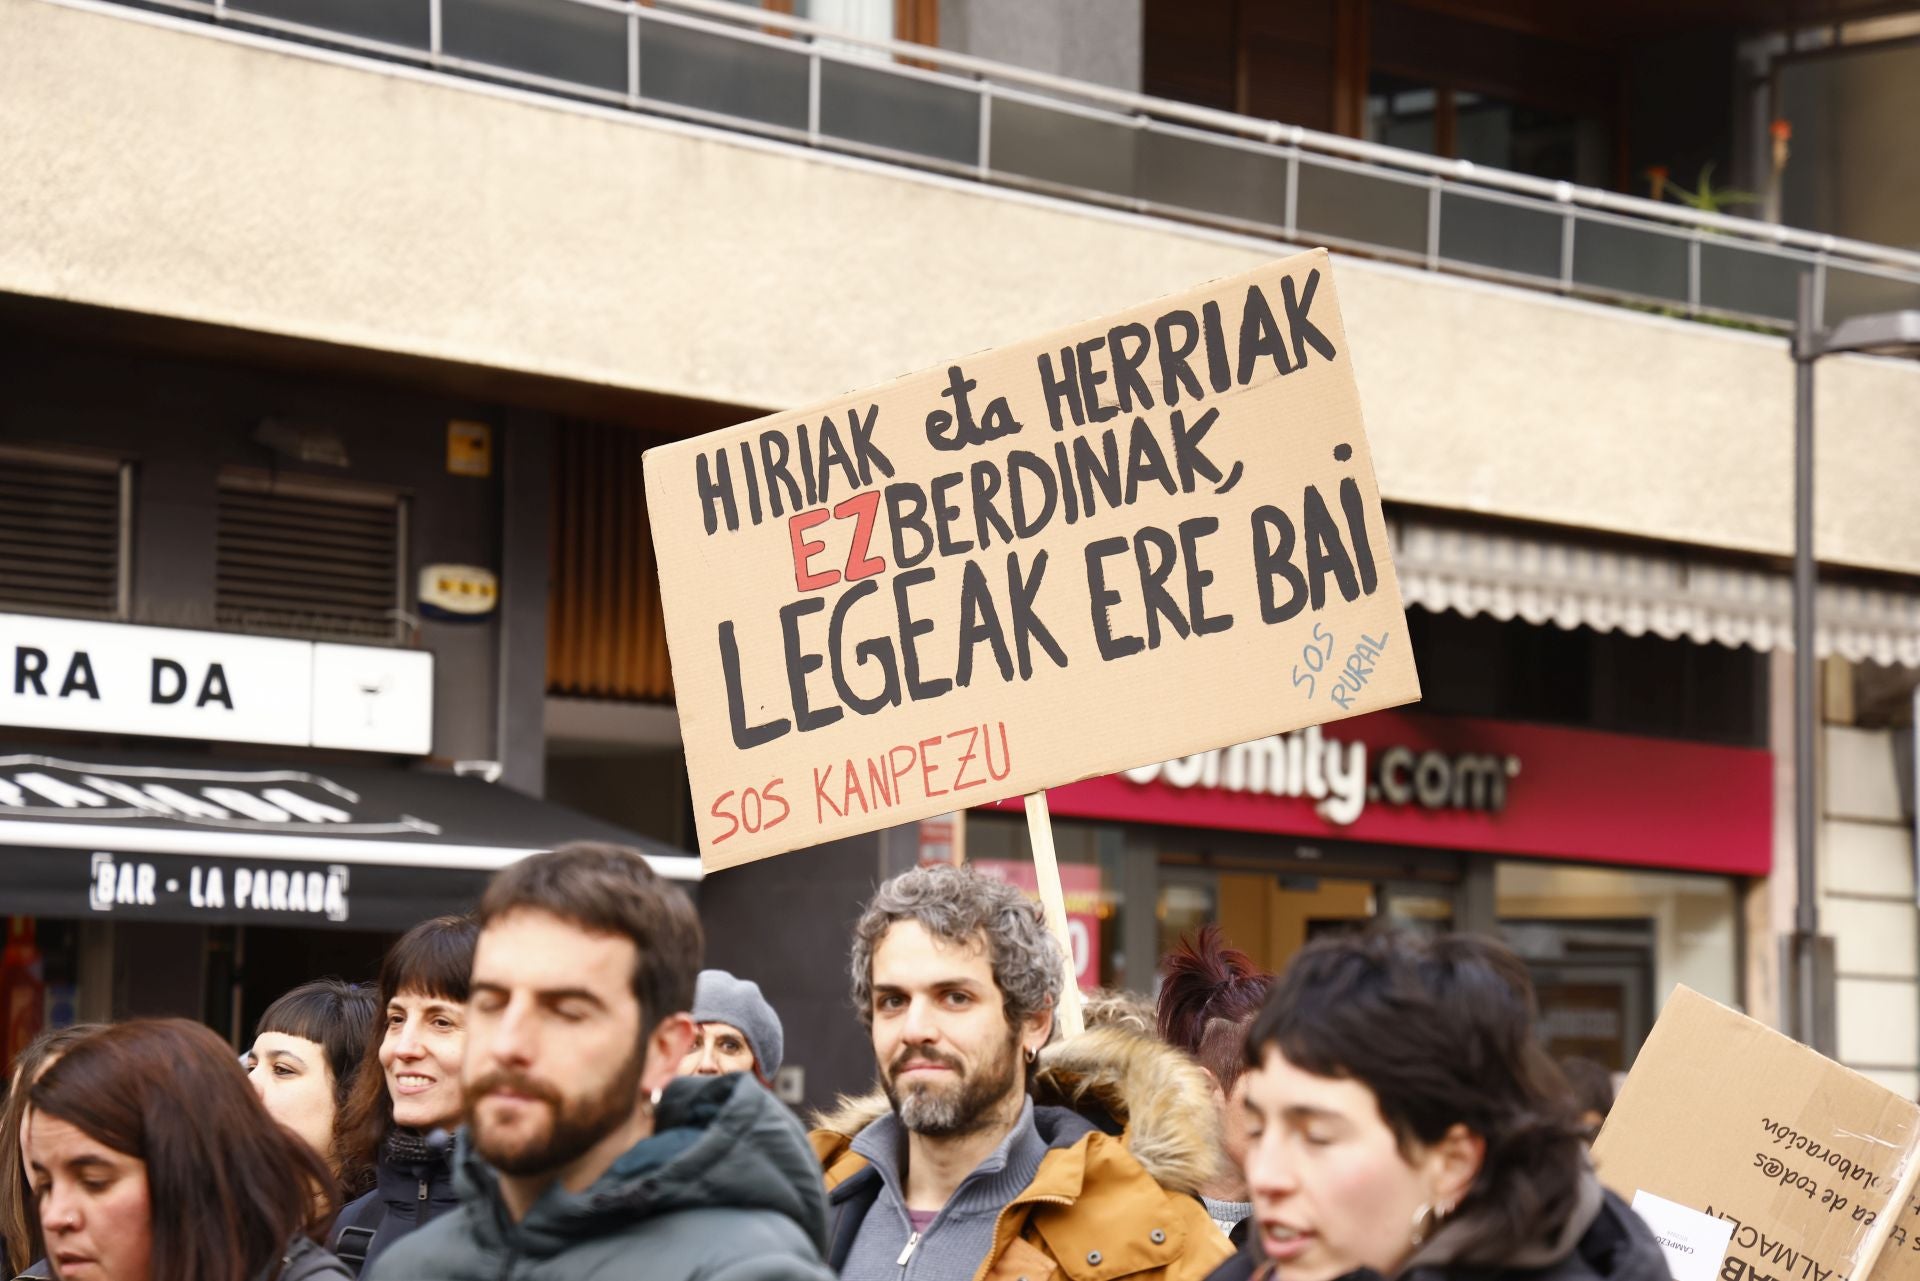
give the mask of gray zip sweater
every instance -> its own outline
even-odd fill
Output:
[[[1000,1145],[962,1182],[901,1263],[913,1234],[904,1201],[906,1132],[895,1114],[887,1114],[864,1129],[852,1144],[852,1152],[866,1158],[881,1177],[882,1188],[858,1231],[841,1272],[842,1281],[970,1281],[989,1252],[999,1211],[1032,1182],[1049,1148],[1034,1124],[1034,1104],[1029,1097],[1016,1124]]]

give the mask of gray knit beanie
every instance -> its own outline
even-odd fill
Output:
[[[717,1022],[731,1025],[743,1034],[753,1052],[762,1075],[770,1081],[778,1071],[783,1060],[784,1036],[780,1019],[755,982],[737,978],[724,970],[708,969],[700,972],[697,977],[691,1016],[696,1023]]]

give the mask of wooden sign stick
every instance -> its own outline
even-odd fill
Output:
[[[1064,982],[1056,1017],[1062,1037],[1078,1036],[1084,1029],[1082,1003],[1073,956],[1071,934],[1065,908],[1064,896],[1052,834],[1046,791],[1027,794],[1024,802],[1039,894],[1047,923],[1063,951]]]

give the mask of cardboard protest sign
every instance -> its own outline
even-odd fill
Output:
[[[712,870],[853,834],[1410,701],[1419,693],[1327,254],[1321,250],[1031,341],[975,355],[865,391],[648,451],[644,470],[702,861]]]
[[[1909,1281],[1920,1276],[1920,1211],[1912,1197],[1920,1107],[1765,1026],[1683,987],[1671,998],[1643,1048],[1592,1151],[1601,1180],[1628,1201],[1645,1192],[1731,1224],[1730,1242],[1714,1270],[1721,1281]]]

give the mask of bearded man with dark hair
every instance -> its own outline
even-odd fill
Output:
[[[689,1012],[703,945],[698,919],[685,895],[656,876],[639,853],[620,847],[581,843],[527,858],[496,874],[479,906],[462,1077],[466,1119],[453,1161],[460,1205],[384,1252],[371,1268],[375,1281],[565,1281],[570,1278],[645,1277],[652,1281],[742,1277],[760,1281],[828,1281],[820,1256],[827,1225],[818,1174],[797,1121],[755,1080],[746,1074],[675,1078],[696,1033]]]

